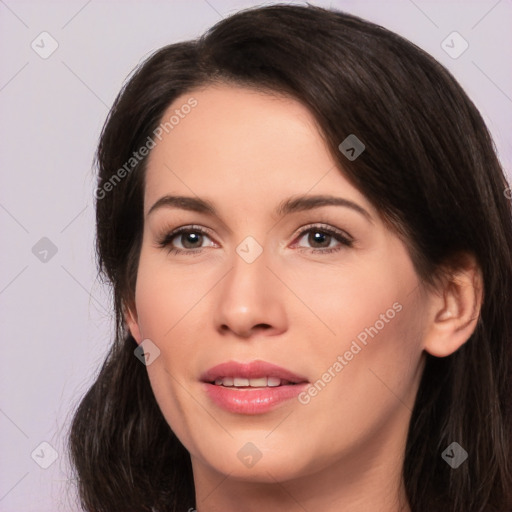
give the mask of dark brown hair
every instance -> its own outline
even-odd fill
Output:
[[[76,471],[80,501],[87,512],[184,511],[195,505],[194,486],[189,454],[167,424],[152,393],[145,366],[133,355],[136,345],[124,321],[124,307],[133,303],[143,225],[145,157],[103,194],[107,183],[146,142],[160,124],[164,112],[175,98],[196,88],[222,82],[288,95],[308,107],[315,117],[333,155],[349,181],[363,193],[406,244],[418,275],[427,286],[433,285],[468,253],[474,255],[483,272],[484,298],[475,332],[459,350],[444,359],[428,355],[408,433],[403,474],[408,499],[413,512],[504,512],[512,509],[512,405],[512,206],[505,192],[508,185],[480,113],[451,74],[423,50],[384,28],[346,13],[319,7],[278,4],[243,10],[219,22],[199,39],[165,46],[147,59],[130,78],[115,101],[102,132],[96,157],[99,176],[96,206],[97,252],[100,273],[112,286],[116,318],[116,338],[96,380],[77,408],[69,436],[70,455]],[[453,470],[440,455],[455,440],[469,453],[468,461]],[[365,152],[350,162],[337,147],[351,133],[365,143]]]

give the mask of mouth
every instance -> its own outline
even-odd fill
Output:
[[[220,377],[208,383],[215,385],[232,388],[248,389],[249,388],[257,388],[276,387],[292,385],[296,385],[298,383],[275,377],[265,377],[253,378],[250,379],[241,377]]]
[[[241,363],[234,361],[229,361],[212,367],[201,375],[200,380],[203,382],[226,387],[244,388],[261,387],[277,387],[285,385],[294,385],[309,382],[306,378],[280,366],[260,360],[257,360],[246,363]]]
[[[223,409],[235,414],[260,414],[271,410],[295,397],[309,385],[309,381],[304,377],[282,367],[262,361],[254,361],[247,363],[241,363],[230,361],[216,366],[203,373],[200,378],[204,390],[212,402]]]

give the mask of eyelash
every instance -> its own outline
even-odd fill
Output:
[[[299,240],[306,234],[310,232],[319,232],[332,237],[343,245],[333,248],[320,249],[316,248],[308,249],[304,247],[297,249],[302,252],[305,250],[312,253],[318,253],[329,254],[337,252],[343,249],[343,246],[348,247],[353,247],[354,240],[346,236],[342,232],[322,224],[318,224],[309,226],[301,231],[297,236]],[[195,249],[183,249],[172,247],[168,247],[174,238],[183,233],[200,233],[198,234],[209,236],[209,232],[199,226],[191,225],[178,228],[162,236],[157,243],[159,248],[168,248],[169,254],[180,254],[185,253],[197,255],[203,251],[203,248]]]

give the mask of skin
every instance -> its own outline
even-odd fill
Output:
[[[292,511],[411,512],[400,481],[407,430],[427,352],[444,358],[467,341],[475,327],[481,302],[481,273],[469,256],[451,281],[446,280],[435,290],[426,291],[415,271],[405,245],[387,229],[371,203],[346,180],[338,164],[332,159],[310,111],[295,100],[240,87],[218,84],[186,93],[169,106],[165,120],[192,96],[199,102],[150,152],[146,176],[144,232],[136,285],[135,303],[129,306],[125,320],[138,344],[148,337],[160,350],[160,355],[147,369],[154,395],[166,420],[191,455],[198,512],[239,511],[242,495],[244,511]],[[259,359],[277,364],[315,382],[349,349],[356,336],[379,320],[396,302],[403,308],[378,331],[326,386],[305,405],[294,398],[261,415],[243,415],[225,411],[209,400],[199,381],[201,372],[228,359],[243,362]],[[303,195],[326,194],[349,199],[368,211],[372,220],[347,207],[326,206],[279,217],[272,212],[282,200]],[[211,201],[218,211],[218,217],[168,206],[147,212],[158,199],[167,194],[199,197]],[[158,245],[159,239],[173,229],[192,224],[211,230],[199,241],[178,234],[171,244],[189,253],[173,254]],[[327,235],[323,241],[300,231],[319,222],[349,234],[355,243],[349,248]],[[248,264],[235,249],[249,235],[264,249],[260,256]],[[249,441],[263,454],[254,467],[245,467],[236,454]],[[320,251],[338,246],[341,251],[328,254]]]

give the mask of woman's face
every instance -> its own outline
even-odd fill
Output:
[[[147,369],[155,397],[167,422],[190,453],[195,473],[218,472],[239,479],[265,481],[288,480],[334,468],[346,468],[346,477],[376,465],[396,472],[404,450],[406,431],[423,367],[422,334],[426,296],[403,243],[385,227],[372,205],[346,178],[330,155],[309,111],[297,101],[265,94],[246,88],[216,85],[181,96],[167,109],[163,122],[176,115],[172,129],[160,130],[148,160],[144,205],[144,232],[137,279],[134,311],[128,318],[133,337],[149,352]],[[184,233],[167,236],[177,228],[187,228]],[[242,367],[257,360],[279,368],[256,364]],[[169,199],[178,196],[189,198],[187,202]]]

